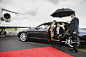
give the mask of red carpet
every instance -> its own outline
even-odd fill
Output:
[[[38,48],[30,49],[20,50],[12,51],[0,52],[0,57],[74,57],[72,56],[67,54],[52,47],[41,47],[43,48]]]

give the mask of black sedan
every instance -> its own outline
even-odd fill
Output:
[[[65,22],[56,22],[55,20],[52,22],[47,22],[40,25],[36,27],[31,29],[27,29],[19,32],[18,35],[19,39],[24,42],[25,40],[26,42],[29,38],[42,39],[47,39],[49,42],[50,43],[53,41],[61,41],[59,39],[55,39],[53,38],[54,34],[53,28],[55,28],[56,24],[56,23],[60,23],[60,27],[61,26],[63,27],[64,31],[64,36],[62,38],[62,42],[66,42],[64,43],[67,44],[71,47],[73,47],[72,44],[73,43],[74,43],[72,40],[72,38],[69,32],[70,28],[71,27],[66,27],[62,26],[62,24],[63,23],[68,24],[70,23]],[[83,42],[86,41],[86,34],[85,30],[81,29],[80,27],[79,30],[79,34],[77,39],[78,41],[78,47],[81,41]]]

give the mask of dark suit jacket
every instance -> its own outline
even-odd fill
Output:
[[[68,25],[64,25],[66,26],[70,26],[70,32],[72,35],[74,31],[75,32],[78,34],[80,32],[78,32],[79,20],[78,18],[74,17],[74,19],[72,19],[70,24]]]
[[[64,31],[62,27],[60,27],[59,30],[59,34],[62,34],[63,36]],[[55,27],[54,30],[54,34],[57,34],[57,29],[56,28],[58,27]]]

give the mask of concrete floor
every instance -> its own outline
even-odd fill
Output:
[[[74,53],[70,52],[69,48],[70,50],[70,47],[66,45],[62,45],[61,49],[58,44],[59,43],[53,43],[49,44],[47,40],[34,39],[30,39],[26,42],[22,42],[18,40],[20,39],[16,36],[14,36],[10,35],[12,36],[8,35],[7,37],[1,36],[0,39],[0,52],[10,51],[15,50],[29,49],[35,48],[46,47],[52,46],[53,47],[62,51],[75,57],[86,57],[86,52],[80,51],[80,49],[78,53]]]

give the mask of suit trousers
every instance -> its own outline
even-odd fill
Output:
[[[58,40],[58,37],[56,37],[60,35],[58,34],[59,35],[55,34],[54,36],[55,37],[53,38]],[[62,42],[62,36],[60,36],[60,44],[59,42],[60,46]]]
[[[79,35],[75,34],[72,34],[73,41],[76,42],[77,40],[77,36]],[[78,48],[77,43],[74,43],[73,46],[73,50],[78,51]]]

